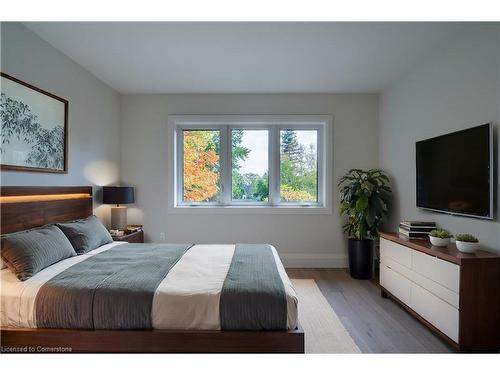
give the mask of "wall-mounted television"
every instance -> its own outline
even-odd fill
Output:
[[[416,142],[416,193],[417,207],[458,215],[468,216],[486,219],[493,219],[493,133],[491,124],[483,125]]]

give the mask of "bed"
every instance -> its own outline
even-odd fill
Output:
[[[114,242],[99,247],[85,254],[62,260],[44,269],[26,281],[19,281],[9,269],[0,270],[2,307],[1,316],[1,345],[13,352],[156,352],[160,353],[269,352],[304,353],[304,334],[297,320],[297,297],[274,248],[267,245],[234,245],[196,244],[174,245],[125,244]],[[85,305],[74,309],[76,315],[72,317],[60,316],[66,305],[48,287],[59,288],[74,280],[72,272],[91,273],[93,268],[112,269],[115,259],[131,261],[139,254],[137,268],[149,266],[142,259],[152,260],[142,254],[149,252],[157,256],[168,250],[170,255],[173,248],[178,254],[167,273],[154,288],[150,308],[145,315],[137,302],[128,304],[138,308],[129,314],[137,320],[128,317],[125,321],[111,322],[94,318],[92,325],[85,325]],[[85,218],[92,214],[92,187],[2,187],[1,216],[2,234],[20,231],[47,224]],[[246,255],[263,250],[273,259],[286,304],[281,324],[276,324],[238,314],[246,299],[231,289],[229,280],[238,280],[243,275],[233,264],[247,265]],[[126,311],[119,306],[104,305],[103,310]],[[110,300],[121,301],[123,295],[102,297],[103,301]],[[122,276],[135,286],[134,273]],[[45,321],[40,312],[46,308],[46,316],[58,316]],[[247,278],[251,279],[251,270],[246,269]],[[58,279],[63,279],[66,284],[57,285]],[[100,285],[108,277],[95,281]],[[143,324],[144,316],[148,317],[148,324]],[[271,261],[257,265],[259,269]],[[143,277],[137,277],[139,284]],[[155,262],[163,264],[165,260]]]

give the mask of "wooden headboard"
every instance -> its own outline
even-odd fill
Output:
[[[27,229],[52,223],[79,219],[88,217],[93,213],[92,190],[92,186],[60,186],[56,187],[46,186],[2,186],[0,192],[1,229],[1,233],[8,233]]]

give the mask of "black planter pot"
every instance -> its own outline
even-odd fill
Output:
[[[349,239],[348,243],[349,257],[349,264],[350,274],[352,278],[366,280],[372,278],[373,258],[373,240],[367,239],[363,240]]]

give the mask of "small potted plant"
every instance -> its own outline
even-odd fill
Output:
[[[457,234],[456,237],[456,245],[459,251],[466,253],[474,253],[479,247],[479,242],[477,238],[470,234]]]
[[[448,246],[450,244],[450,240],[453,236],[446,230],[442,229],[434,229],[436,230],[432,230],[429,234],[429,237],[430,241],[433,246],[444,247]]]

